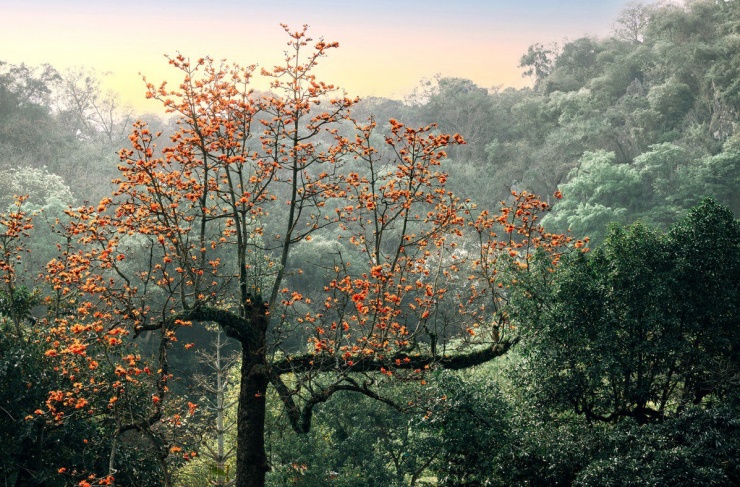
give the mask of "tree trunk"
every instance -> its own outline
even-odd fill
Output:
[[[226,379],[229,369],[222,359],[222,349],[224,346],[222,339],[222,331],[219,328],[216,339],[216,357],[214,365],[215,366],[217,383],[216,390],[216,409],[217,413],[216,424],[217,426],[216,475],[215,485],[221,486],[225,485],[228,480],[226,461],[225,438],[226,431],[225,424],[225,393],[227,380]]]
[[[265,369],[264,347],[259,350],[250,350],[248,346],[243,344],[237,432],[237,454],[236,485],[240,487],[263,487],[265,483],[265,475],[269,469],[265,452],[264,437],[266,402],[266,393],[269,381]]]

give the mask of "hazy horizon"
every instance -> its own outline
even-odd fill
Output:
[[[194,58],[208,55],[214,58],[269,67],[280,62],[286,39],[279,24],[285,23],[295,30],[308,23],[311,37],[340,42],[340,47],[324,61],[319,73],[324,80],[344,88],[350,95],[400,98],[412,90],[423,79],[439,75],[467,78],[484,87],[524,87],[531,81],[522,77],[518,61],[529,45],[538,42],[547,45],[588,35],[605,36],[628,0],[585,1],[507,0],[494,1],[464,0],[452,5],[439,1],[410,0],[398,5],[388,0],[361,2],[279,0],[275,2],[219,0],[205,8],[194,0],[145,2],[138,0],[126,2],[76,0],[62,3],[48,0],[16,1],[0,0],[5,27],[0,31],[1,61],[36,66],[47,62],[61,71],[71,67],[95,68],[99,73],[110,72],[103,86],[119,93],[123,101],[131,104],[137,112],[158,111],[157,105],[145,99],[140,73],[156,84],[164,80],[178,82],[178,75],[170,69],[163,55],[179,52]]]

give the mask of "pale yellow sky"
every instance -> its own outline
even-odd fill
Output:
[[[421,79],[438,74],[468,78],[485,87],[527,85],[517,64],[528,45],[536,42],[547,43],[589,34],[604,35],[627,0],[567,0],[559,2],[543,0],[462,0],[455,2],[424,0],[358,2],[350,0],[276,0],[271,2],[248,0],[217,0],[209,2],[189,0],[72,1],[30,0],[22,1],[0,0],[0,60],[35,65],[47,62],[61,70],[75,66],[93,67],[100,72],[112,72],[105,84],[116,91],[139,112],[159,110],[156,103],[144,100],[140,71],[156,84],[163,80],[179,81],[162,55],[179,51],[194,58],[208,55],[241,63],[270,66],[280,61],[286,39],[279,24],[284,23],[297,27],[308,22],[312,36],[340,42],[341,48],[322,64],[320,74],[325,81],[341,86],[351,95],[401,97],[413,89]]]

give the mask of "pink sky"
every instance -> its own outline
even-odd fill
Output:
[[[178,81],[162,55],[179,51],[194,58],[208,55],[241,63],[268,66],[280,61],[286,39],[279,24],[286,23],[297,28],[307,22],[312,36],[340,42],[341,48],[323,63],[321,77],[346,89],[350,95],[400,97],[412,90],[422,78],[430,78],[437,74],[468,78],[485,88],[499,85],[520,87],[529,84],[517,66],[520,56],[535,42],[547,44],[588,35],[606,35],[626,0],[463,0],[445,3],[438,0],[376,1],[330,0],[217,0],[209,2],[189,0],[105,1],[0,0],[0,60],[35,65],[47,62],[61,70],[74,66],[92,67],[101,72],[112,72],[105,84],[116,91],[139,112],[157,110],[156,105],[144,99],[140,71],[155,83],[167,79]]]

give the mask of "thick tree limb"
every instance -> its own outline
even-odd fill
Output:
[[[217,323],[228,337],[237,340],[245,346],[251,347],[259,342],[259,333],[254,327],[252,320],[240,316],[235,312],[218,308],[206,306],[199,306],[179,314],[178,319],[190,321],[207,321]]]
[[[262,341],[263,332],[266,328],[269,317],[266,306],[260,300],[249,303],[245,306],[246,316],[242,317],[239,313],[219,308],[202,305],[173,314],[167,318],[166,322],[159,322],[155,324],[140,326],[136,328],[135,333],[138,337],[141,332],[160,329],[167,325],[171,325],[179,321],[190,321],[213,322],[219,325],[227,336],[238,341],[244,346],[251,349],[263,346]]]
[[[501,342],[491,347],[466,353],[443,356],[404,354],[399,354],[388,357],[381,360],[376,358],[364,360],[355,359],[352,365],[343,360],[338,361],[334,355],[325,355],[305,354],[297,356],[287,357],[272,364],[270,368],[273,374],[280,375],[289,373],[324,372],[339,370],[346,372],[368,372],[379,371],[383,368],[388,369],[421,369],[434,365],[451,370],[459,370],[482,364],[505,354],[519,340],[516,338],[511,340]]]

